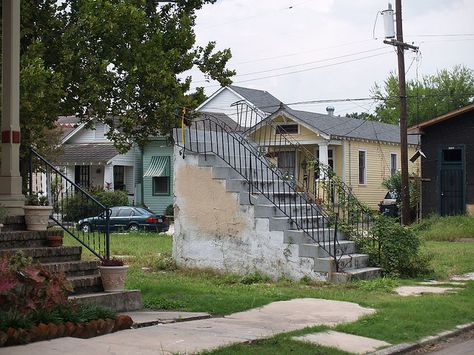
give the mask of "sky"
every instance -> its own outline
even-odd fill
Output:
[[[391,72],[396,72],[397,56],[394,48],[383,43],[384,29],[381,11],[387,8],[388,1],[374,0],[219,0],[214,4],[205,6],[197,12],[195,32],[198,45],[204,45],[210,41],[216,41],[218,49],[230,48],[233,55],[228,67],[238,72],[233,79],[235,85],[266,90],[286,104],[310,101],[371,97],[375,82],[381,84]],[[451,69],[459,63],[474,70],[474,0],[404,0],[402,6],[404,41],[420,47],[419,53],[405,51],[405,61],[407,80],[433,74],[442,69]],[[343,115],[353,112],[372,112],[376,104],[373,100],[352,102],[317,103],[290,106],[295,109],[325,113],[325,109],[329,104],[336,108],[335,114]],[[193,75],[193,87],[203,86],[208,96],[220,88],[217,82],[209,81],[196,69],[187,74]]]

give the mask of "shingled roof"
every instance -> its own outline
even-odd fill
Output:
[[[252,103],[262,111],[268,113],[272,113],[278,110],[280,106],[281,101],[276,98],[272,95],[266,91],[260,90],[241,87],[233,85],[231,85],[228,87],[243,97],[248,101]]]
[[[330,136],[336,138],[348,138],[374,140],[395,143],[400,143],[400,137],[399,126],[390,124],[353,118],[336,116],[311,112],[295,110],[286,107],[282,109],[274,115],[266,119],[271,119],[280,113],[287,113],[316,131]],[[412,136],[408,136],[408,143],[413,144],[417,144],[417,138]]]
[[[116,149],[112,144],[104,144],[92,143],[90,144],[66,144],[62,146],[64,153],[57,158],[58,164],[71,164],[76,165],[87,164],[85,165],[94,164],[105,164],[120,153]]]

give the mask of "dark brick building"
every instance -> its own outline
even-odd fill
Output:
[[[421,137],[421,150],[427,158],[421,158],[422,184],[422,200],[421,208],[423,217],[435,213],[443,215],[461,214],[467,212],[474,214],[474,104],[469,105],[409,128],[409,133],[419,133]]]

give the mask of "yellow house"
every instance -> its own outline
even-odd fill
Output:
[[[360,201],[366,204],[371,208],[376,209],[386,193],[386,189],[382,185],[383,180],[397,172],[400,168],[400,142],[399,127],[394,125],[345,117],[335,116],[333,108],[328,107],[328,114],[323,114],[294,110],[281,104],[280,109],[264,119],[249,131],[249,137],[258,144],[263,153],[283,172],[305,186],[315,186],[324,180],[324,173],[314,165],[315,157],[323,165],[329,167],[348,187]],[[416,137],[408,137],[409,144],[408,153],[410,158],[416,151]],[[409,171],[418,175],[419,171],[418,164],[409,162]]]

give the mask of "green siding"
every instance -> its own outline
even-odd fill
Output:
[[[143,201],[146,206],[153,211],[160,214],[164,213],[167,206],[173,203],[173,197],[174,193],[173,184],[173,146],[168,144],[166,138],[158,139],[149,142],[143,149],[143,168],[142,173],[143,179]],[[152,156],[170,156],[170,192],[169,196],[153,196],[152,187],[152,177],[145,177],[143,175],[147,170],[150,164]]]

